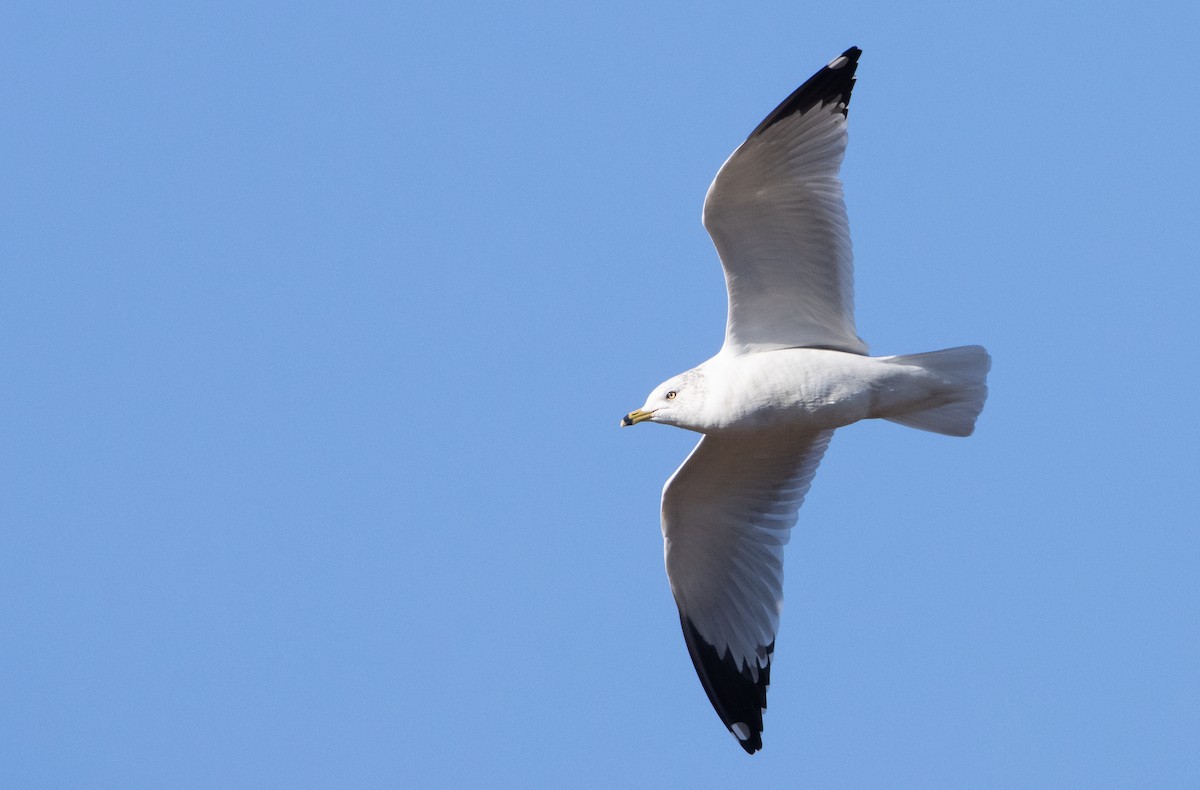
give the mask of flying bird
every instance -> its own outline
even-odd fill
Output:
[[[725,341],[715,357],[654,387],[644,405],[621,419],[624,427],[650,421],[702,433],[699,443],[663,488],[661,512],[667,574],[692,662],[718,716],[748,754],[762,749],[763,714],[782,602],[783,550],[818,465],[835,429],[868,418],[879,418],[950,436],[970,436],[986,398],[990,356],[978,345],[910,355],[872,357],[854,325],[851,241],[839,172],[847,141],[847,111],[861,50],[851,47],[803,84],[761,122],[720,168],[704,199],[703,220],[721,260],[729,295]]]

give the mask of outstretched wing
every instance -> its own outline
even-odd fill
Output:
[[[833,431],[815,433],[728,437],[705,436],[665,486],[661,505],[667,575],[679,610],[685,640],[698,675],[718,715],[749,754],[761,749],[762,712],[765,708],[771,660],[782,601],[783,547]]]
[[[868,350],[856,333],[853,316],[853,267],[848,222],[838,173],[847,144],[846,115],[860,50],[852,47],[808,80],[763,121],[723,165],[707,192],[702,219],[714,242],[724,268],[730,302],[724,351],[736,354],[790,347],[822,347],[863,354]]]

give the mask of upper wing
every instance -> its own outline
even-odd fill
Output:
[[[704,437],[663,488],[662,516],[667,574],[678,606],[685,639],[698,674],[718,715],[749,754],[761,748],[762,712],[765,708],[770,665],[782,602],[783,548],[797,519],[797,513],[833,432],[745,437]]]
[[[724,351],[739,354],[779,348],[813,346],[866,354],[867,346],[856,334],[853,316],[853,268],[848,222],[838,173],[847,142],[846,113],[861,50],[852,47],[808,80],[763,121],[722,166],[707,193],[702,216],[723,264],[730,301]]]

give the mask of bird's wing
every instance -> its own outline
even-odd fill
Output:
[[[770,665],[782,602],[783,548],[833,431],[730,437],[705,436],[664,487],[662,509],[666,569],[680,615],[684,635],[693,663],[717,713],[748,753],[761,749],[762,711],[765,707]]]
[[[853,317],[853,273],[851,243],[839,172],[847,141],[846,115],[860,50],[852,47],[808,80],[767,117],[723,165],[707,192],[702,219],[714,242],[724,268],[730,302],[724,352],[736,354],[790,347],[825,347],[864,355],[868,348],[857,335]]]

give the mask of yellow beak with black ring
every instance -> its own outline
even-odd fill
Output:
[[[624,416],[621,421],[621,427],[631,426],[643,421],[650,419],[654,413],[654,410],[647,411],[641,410],[636,410]]]

